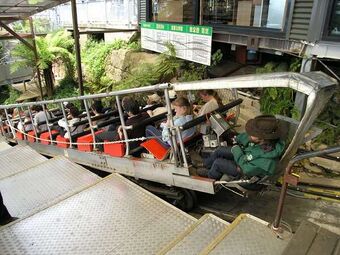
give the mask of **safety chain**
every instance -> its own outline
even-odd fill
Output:
[[[98,142],[91,142],[85,143],[81,142],[81,143],[72,142],[72,145],[92,145],[97,144],[95,145],[111,144],[115,144],[128,142],[143,141],[154,138],[161,138],[161,136],[151,136],[149,137],[144,137],[134,138],[116,141]],[[60,144],[71,144],[70,142],[56,141],[57,140],[48,139],[44,139],[31,135],[16,128],[11,125],[9,125],[10,128],[15,130],[15,131],[19,132],[28,137],[30,137],[40,141],[48,142],[53,143],[51,142],[56,142]]]

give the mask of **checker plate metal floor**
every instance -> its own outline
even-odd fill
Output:
[[[34,150],[27,146],[15,146],[4,151],[0,152],[0,179],[13,175],[29,168],[37,165],[46,161],[47,159]]]
[[[55,203],[67,197],[76,193],[100,180],[101,178],[78,165],[61,156],[56,158],[55,158],[12,176],[0,180],[0,189],[4,199],[7,208],[13,216],[21,218]]]
[[[255,217],[248,215],[245,216],[236,226],[231,232],[224,237],[224,239],[208,254],[229,255],[272,255],[281,254],[287,245],[291,237],[283,239],[278,238],[276,234],[267,226],[267,223]]]
[[[112,254],[154,254],[181,233],[191,226],[196,220],[122,177],[116,174],[112,174],[99,183],[51,207],[13,224],[0,228],[0,254]]]
[[[202,219],[204,220],[192,230],[190,234],[187,235],[181,240],[170,250],[165,254],[182,255],[182,254],[189,255],[194,255],[198,254],[213,240],[217,237],[217,235],[230,224],[211,214],[206,214]]]
[[[4,142],[0,142],[0,154],[2,150],[3,151],[8,149],[13,147],[11,147],[11,146]]]

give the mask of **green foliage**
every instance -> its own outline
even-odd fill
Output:
[[[79,95],[79,92],[77,87],[78,85],[73,79],[69,77],[65,77],[64,79],[60,80],[59,85],[55,90],[52,97],[48,99],[60,99],[64,98],[75,97]],[[51,108],[56,108],[60,106],[56,104],[52,104],[48,106]],[[80,105],[80,103],[75,101],[74,103],[79,107]]]
[[[82,51],[82,61],[85,65],[85,71],[87,75],[87,81],[90,85],[89,89],[96,91],[104,90],[113,83],[105,74],[105,67],[107,63],[107,58],[113,50],[124,49],[129,49],[135,51],[140,50],[140,43],[136,42],[129,43],[123,40],[116,40],[112,43],[108,44],[104,42],[99,42],[92,40],[88,40],[85,45],[84,49]]]
[[[182,69],[181,75],[178,80],[183,82],[188,81],[192,81],[201,80],[205,78],[206,78],[206,74],[207,70],[209,67],[205,65],[195,63],[186,61],[186,64]],[[211,67],[215,66],[219,63],[220,63],[223,57],[223,52],[219,49],[212,55],[211,60]]]
[[[12,104],[16,103],[16,101],[20,96],[20,92],[15,89],[10,85],[6,86],[1,86],[0,89],[0,105],[2,104],[9,105],[7,104]]]
[[[340,101],[340,92],[337,92],[328,103],[323,111],[319,116],[316,122],[319,127],[323,129],[323,131],[321,135],[320,135],[316,138],[316,142],[321,143],[323,143],[329,145],[339,145],[340,143],[340,109],[339,105]]]
[[[260,109],[262,113],[267,114],[278,114],[291,117],[298,119],[300,114],[298,110],[294,106],[294,90],[287,88],[264,88],[261,95],[260,102]],[[287,67],[286,63],[280,63],[268,62],[265,66],[261,68],[257,68],[256,73],[260,74],[263,73],[267,73],[287,71],[288,67]],[[296,68],[295,61],[294,64],[291,68]]]
[[[60,61],[64,63],[66,68],[66,76],[74,77],[74,67],[75,59],[73,53],[72,54],[73,49],[74,41],[69,32],[65,31],[58,31],[58,32],[49,34],[44,37],[37,37],[36,42],[37,50],[39,58],[38,64],[41,69],[46,69],[54,63]],[[12,67],[14,71],[20,68],[29,66],[34,68],[35,63],[33,51],[25,46],[26,45],[20,43],[11,52],[12,56],[19,59]],[[31,41],[28,42],[32,43]]]
[[[38,17],[40,18],[34,18],[33,23],[35,33],[44,33],[53,32],[50,30],[54,29],[52,27],[49,19]],[[14,22],[11,24],[13,30],[18,33],[31,33],[31,30],[30,25],[28,20],[21,20],[19,21]]]
[[[111,84],[110,90],[123,89],[145,86],[165,82],[169,82],[172,78],[177,76],[179,70],[183,63],[183,60],[178,59],[175,55],[176,55],[174,46],[168,43],[167,46],[168,50],[157,57],[156,63],[152,64],[144,64],[140,65],[138,69],[132,74],[131,74],[125,79],[119,82]]]

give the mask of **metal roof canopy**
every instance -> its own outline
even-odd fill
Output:
[[[2,27],[33,51],[35,56],[37,72],[38,81],[40,89],[41,97],[43,99],[42,87],[40,77],[40,73],[38,64],[38,57],[35,42],[35,35],[33,27],[33,22],[31,16],[37,13],[53,7],[70,1],[70,0],[0,0],[0,26]],[[80,48],[79,41],[79,34],[77,18],[76,0],[71,0],[71,6],[73,23],[73,27],[75,44],[75,50],[77,66],[78,82],[79,86],[79,90],[80,96],[84,94],[82,75],[81,64]],[[33,41],[33,45],[24,40],[24,39],[5,24],[18,20],[29,18],[31,28],[31,32]]]
[[[58,5],[68,2],[70,0],[0,0],[0,20],[6,20],[11,22],[12,21],[24,19],[33,15],[40,12]]]

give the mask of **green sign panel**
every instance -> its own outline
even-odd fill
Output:
[[[212,27],[204,26],[187,25],[152,22],[141,22],[142,48],[158,52],[163,52],[167,50],[165,45],[170,42],[175,48],[177,57],[206,65],[210,65],[211,59]]]

